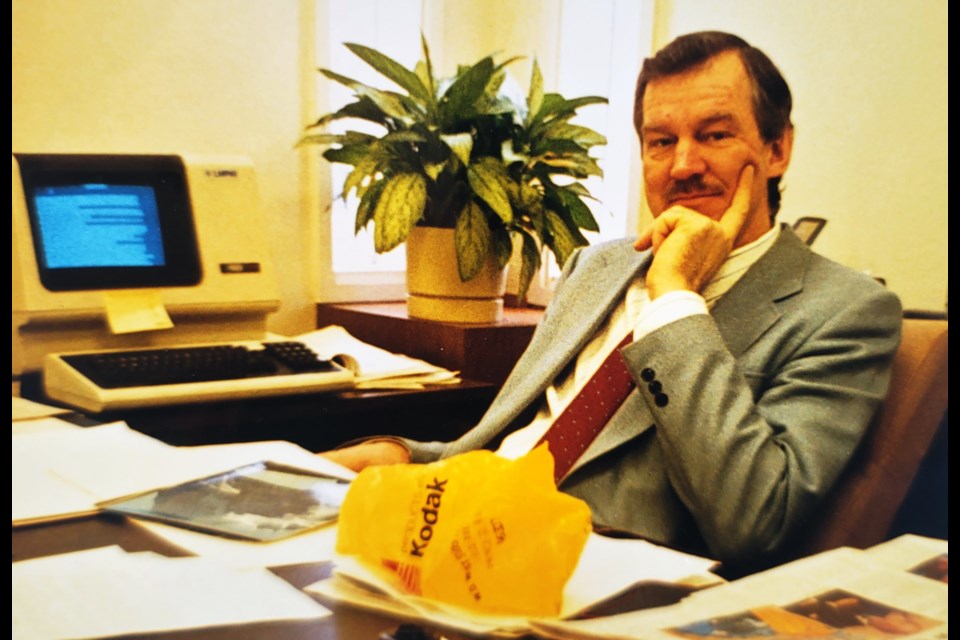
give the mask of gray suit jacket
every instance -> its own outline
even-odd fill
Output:
[[[621,350],[638,386],[559,486],[590,504],[595,524],[629,531],[653,540],[731,562],[766,557],[787,543],[835,482],[886,393],[892,360],[900,338],[901,308],[897,297],[867,276],[815,254],[786,227],[772,247],[706,315],[688,317],[661,328]],[[451,443],[406,441],[415,462],[427,462],[477,448],[495,448],[506,434],[527,424],[542,401],[544,389],[568,366],[605,321],[633,279],[644,276],[651,255],[634,251],[630,239],[584,248],[568,261],[553,299],[526,350],[478,426]],[[640,373],[648,368],[668,400],[660,407]]]

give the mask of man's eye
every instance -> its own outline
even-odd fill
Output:
[[[670,138],[650,138],[647,143],[647,147],[651,149],[662,149],[667,147],[674,141]]]
[[[702,134],[702,138],[705,140],[711,142],[719,142],[732,137],[732,134],[726,131],[713,131]]]

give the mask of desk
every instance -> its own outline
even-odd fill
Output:
[[[95,516],[14,529],[12,535],[12,560],[16,561],[62,553],[96,548],[108,545],[117,545],[129,552],[152,551],[173,557],[189,555],[177,547],[121,518],[102,514]],[[126,640],[151,638],[205,640],[261,640],[275,638],[287,640],[376,640],[381,632],[395,629],[402,621],[387,616],[316,599],[335,613],[332,617],[311,621],[284,621],[173,631],[162,634],[123,635]],[[674,585],[649,584],[628,591],[594,610],[593,615],[609,614],[672,604],[689,594],[693,589]],[[278,567],[270,570],[297,588],[302,588],[330,575],[331,563],[324,563]],[[466,636],[444,631],[443,635],[450,640],[467,640]]]
[[[489,382],[466,380],[457,385],[439,385],[423,390],[373,391],[343,391],[219,402],[175,405],[107,412],[93,416],[98,422],[125,421],[131,428],[176,446],[271,440],[288,440],[311,451],[325,451],[355,438],[373,435],[398,435],[420,440],[453,440],[477,423],[496,393],[499,386]],[[25,398],[56,405],[44,396],[39,376],[25,376],[21,382],[20,394]]]

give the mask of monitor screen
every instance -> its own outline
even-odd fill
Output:
[[[50,291],[72,291],[120,288],[191,286],[200,282],[202,275],[191,204],[183,162],[178,156],[136,156],[17,154],[41,283]]]

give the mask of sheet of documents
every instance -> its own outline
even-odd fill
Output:
[[[618,595],[634,585],[650,582],[676,583],[694,583],[699,586],[723,581],[708,571],[717,565],[715,561],[679,552],[641,540],[617,539],[591,534],[575,570],[564,589],[563,604],[558,619],[572,617],[588,608]],[[530,631],[530,621],[523,617],[480,614],[435,601],[409,595],[402,588],[399,579],[393,580],[378,572],[374,572],[353,558],[339,557],[336,561],[335,576],[307,586],[305,591],[337,601],[341,600],[360,606],[386,611],[404,617],[422,620],[468,633],[492,633],[506,638]]]
[[[12,419],[14,422],[22,420],[28,420],[64,414],[69,413],[73,410],[47,405],[17,396],[12,396]]]
[[[425,384],[454,384],[460,382],[457,373],[409,356],[394,353],[364,342],[351,335],[343,326],[331,325],[314,331],[296,336],[296,339],[311,347],[322,359],[330,359],[340,356],[357,375],[357,388],[421,388]]]
[[[249,541],[229,538],[146,520],[132,519],[132,523],[185,550],[200,556],[212,559],[232,568],[276,567],[289,565],[330,561],[335,557],[337,526],[333,524],[286,539],[270,542]]]
[[[863,552],[874,560],[889,567],[901,569],[912,573],[947,582],[947,572],[948,540],[940,539],[912,534],[904,534],[895,538],[869,548]]]
[[[150,552],[126,553],[117,546],[96,549],[12,563],[12,637],[39,640],[60,638],[103,637],[129,633],[145,633],[272,620],[306,620],[330,616],[329,610],[267,570],[233,570],[204,558],[168,558]]]
[[[56,417],[41,417],[43,418],[26,419],[16,420],[12,422],[12,435],[15,436],[46,431],[57,431],[76,430],[82,428],[74,424],[67,422]]]
[[[103,426],[68,430],[45,430],[13,436],[11,452],[12,466],[12,518],[14,526],[61,516],[79,515],[96,511],[96,501],[107,498],[97,485],[107,482],[130,483],[130,468],[149,476],[150,466],[146,461],[161,458],[172,448],[157,440],[137,434],[122,423],[112,423]],[[58,473],[76,466],[90,466],[91,482],[77,481]],[[126,476],[113,478],[118,466],[125,466]],[[103,472],[104,477],[96,477]]]
[[[14,436],[12,440],[13,477],[12,508],[14,525],[92,512],[96,503],[207,476],[245,464],[267,460],[345,478],[353,477],[351,472],[290,442],[276,441],[185,447],[174,447],[130,429],[124,422],[65,431],[46,431]]]

